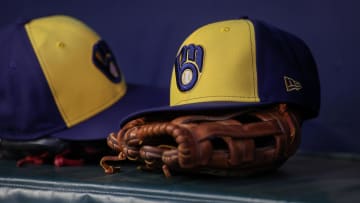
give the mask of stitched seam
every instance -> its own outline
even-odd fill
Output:
[[[255,97],[251,97],[239,96],[208,96],[204,97],[198,97],[189,99],[185,99],[178,102],[173,105],[181,104],[181,103],[189,101],[202,99],[207,98],[230,98],[228,99],[235,98],[241,98],[256,99],[256,100],[259,98]]]
[[[255,74],[254,70],[256,67],[254,69],[254,63],[253,48],[252,38],[252,34],[251,30],[252,31],[250,27],[251,26],[249,22],[250,21],[246,21],[247,23],[250,35],[250,46],[251,50],[252,64],[253,85],[254,89],[253,87],[253,94],[256,95],[258,94],[256,94],[256,90],[255,86],[257,87],[257,84],[255,85]]]

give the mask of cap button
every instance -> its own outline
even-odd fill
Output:
[[[229,32],[230,31],[230,27],[223,27],[222,29],[221,27],[221,32]]]
[[[57,46],[61,48],[64,48],[65,47],[65,43],[61,41],[59,41],[58,43],[57,41]]]

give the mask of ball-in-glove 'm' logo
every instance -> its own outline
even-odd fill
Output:
[[[117,64],[114,56],[111,50],[104,40],[100,40],[94,45],[93,50],[93,54],[92,58],[93,62],[97,68],[101,70],[105,76],[111,80],[112,82],[117,83],[121,82],[122,78],[122,76],[119,68]]]
[[[197,81],[200,73],[201,73],[203,64],[203,59],[204,51],[202,47],[197,45],[189,44],[191,45],[183,46],[181,49],[175,60],[175,72],[176,76],[177,86],[180,91],[187,91],[193,88]]]

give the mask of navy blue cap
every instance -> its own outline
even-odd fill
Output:
[[[244,19],[230,20],[213,23],[200,27],[187,37],[180,47],[174,63],[170,87],[170,105],[136,112],[130,115],[122,121],[122,125],[131,119],[141,116],[198,113],[209,111],[218,111],[233,110],[258,106],[266,106],[281,103],[286,103],[295,106],[303,112],[304,119],[314,118],[318,115],[320,107],[320,83],[316,63],[310,50],[303,40],[292,34],[267,23],[258,20]]]

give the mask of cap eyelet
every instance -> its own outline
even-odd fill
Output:
[[[221,32],[229,32],[230,31],[230,27],[223,27],[222,29],[221,27]]]
[[[58,42],[57,45],[58,47],[63,48],[65,47],[65,43],[63,42]]]

